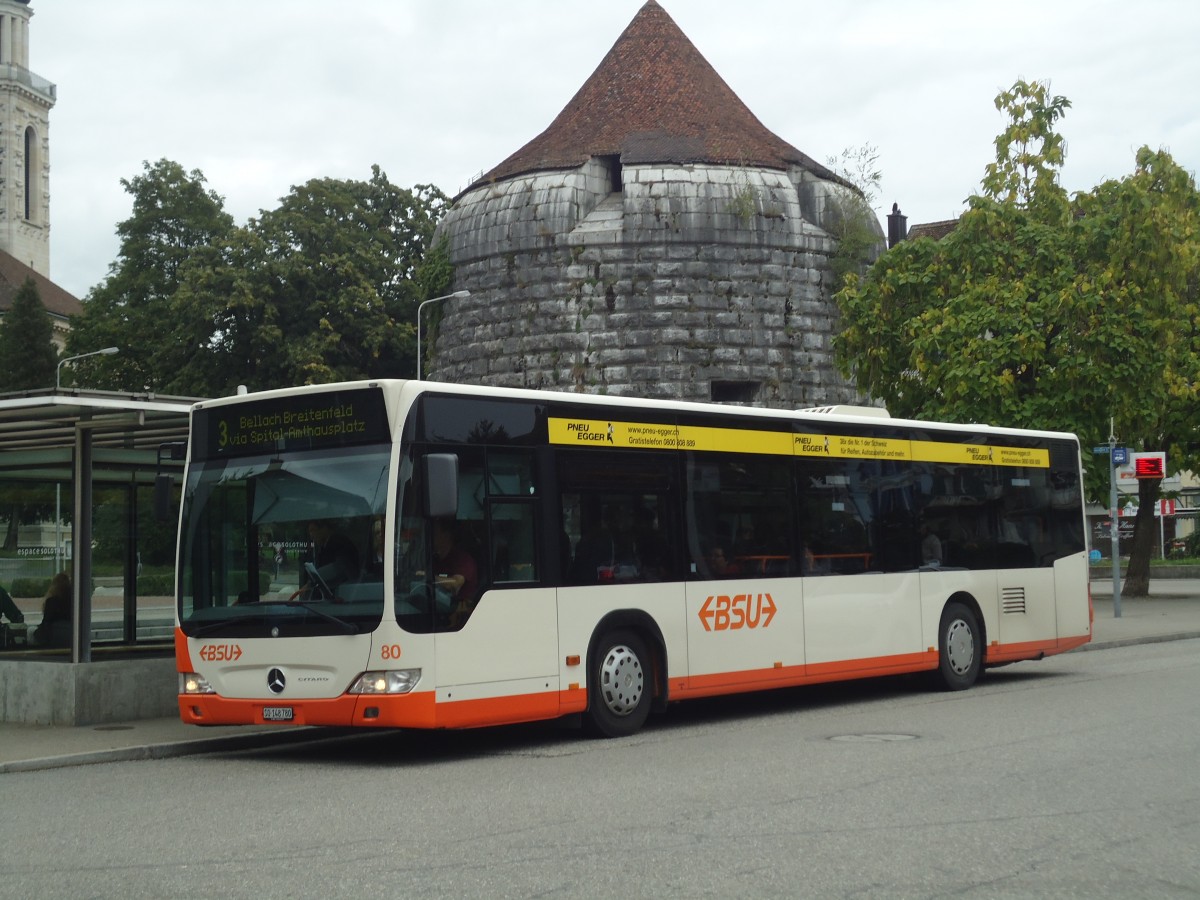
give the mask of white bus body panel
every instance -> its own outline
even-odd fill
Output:
[[[687,676],[689,663],[685,618],[684,586],[678,582],[622,585],[607,585],[564,587],[558,589],[558,609],[560,661],[563,665],[564,688],[570,683],[587,684],[587,651],[597,625],[609,612],[621,610],[642,610],[653,619],[661,632],[667,650],[668,678]],[[568,667],[565,662],[566,656],[580,656],[580,665]]]
[[[492,591],[485,593],[462,629],[434,634],[437,685],[440,701],[445,690],[453,687],[453,699],[470,699],[558,689],[558,630],[555,588]],[[487,685],[474,693],[464,689],[470,685]],[[530,679],[541,686],[530,692]]]
[[[739,674],[775,668],[781,669],[804,666],[805,614],[800,580],[794,579],[738,578],[726,580],[687,583],[686,587],[688,670],[690,676],[703,678],[706,685],[736,684],[744,680]]]
[[[847,669],[859,669],[857,661],[901,656],[924,651],[929,646],[923,636],[921,581],[916,573],[820,576],[806,579],[804,583],[805,637],[806,659],[809,666],[845,662]]]
[[[281,639],[264,638],[210,639],[190,639],[190,652],[194,659],[215,659],[201,669],[217,694],[229,698],[284,702],[293,700],[326,699],[341,696],[359,674],[366,670],[373,643],[372,634],[360,634]],[[268,688],[268,672],[277,668],[284,676],[285,686],[281,694],[275,694]],[[226,660],[220,657],[235,654],[238,658]]]

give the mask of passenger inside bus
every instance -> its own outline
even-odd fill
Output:
[[[586,498],[589,502],[581,503],[581,535],[575,546],[570,575],[572,583],[589,584],[598,582],[602,575],[602,570],[611,573],[615,566],[618,553],[614,531],[620,529],[615,505],[606,506],[602,517],[597,514],[596,503],[593,498]]]
[[[453,611],[451,615],[451,625],[456,628],[468,618],[478,599],[478,569],[474,558],[460,545],[456,531],[456,522],[448,519],[436,519],[433,527],[434,581],[437,588],[451,595],[453,602]]]
[[[364,579],[374,581],[383,580],[384,570],[384,541],[385,521],[383,517],[376,517],[371,523],[371,549],[364,571]]]
[[[920,527],[922,564],[926,566],[939,567],[942,563],[944,557],[942,543],[940,539],[927,522],[923,522]]]
[[[322,580],[333,589],[352,578],[357,578],[360,571],[360,559],[358,548],[346,535],[336,530],[331,520],[313,520],[308,523],[310,550],[305,560],[314,564]],[[309,580],[307,573],[302,571],[301,578],[301,587],[308,586]]]
[[[719,543],[714,543],[708,549],[705,555],[705,564],[707,568],[708,577],[719,579],[736,574],[736,568],[730,561],[724,545]]]

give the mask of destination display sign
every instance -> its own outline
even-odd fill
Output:
[[[634,449],[662,449],[752,453],[845,459],[865,459],[1049,468],[1048,449],[985,444],[972,444],[864,436],[801,433],[734,428],[722,428],[606,420],[550,418],[548,424],[551,444]]]
[[[293,396],[205,408],[195,411],[193,420],[194,456],[205,459],[258,454],[286,450],[301,450],[351,446],[388,441],[390,432],[382,391],[376,387],[350,390],[306,393]]]

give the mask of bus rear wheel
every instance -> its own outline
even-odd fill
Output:
[[[964,690],[972,686],[978,678],[982,668],[982,632],[977,618],[971,609],[963,603],[951,602],[944,608],[939,629],[939,680],[944,689],[952,691]]]
[[[597,645],[589,681],[588,727],[590,731],[604,737],[621,737],[636,733],[646,723],[652,699],[651,657],[646,643],[641,636],[631,630],[618,630],[605,635]]]

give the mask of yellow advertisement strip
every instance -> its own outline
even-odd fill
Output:
[[[550,444],[635,449],[678,449],[714,452],[737,452],[824,458],[903,460],[963,465],[968,464],[1049,468],[1048,450],[857,436],[791,433],[729,428],[720,428],[599,420],[551,418],[548,423]]]
[[[819,457],[863,459],[912,460],[912,442],[907,440],[838,435],[794,434],[795,455],[809,457]]]
[[[990,445],[975,445],[926,441],[913,441],[913,460],[918,461],[957,464],[974,464],[1044,468],[1049,468],[1049,452],[1043,448],[1019,448]]]
[[[772,432],[743,429],[730,429],[645,423],[632,423],[604,420],[583,420],[550,418],[548,423],[550,444],[645,449],[681,449],[717,452],[736,452],[792,455],[792,434],[785,432]]]

